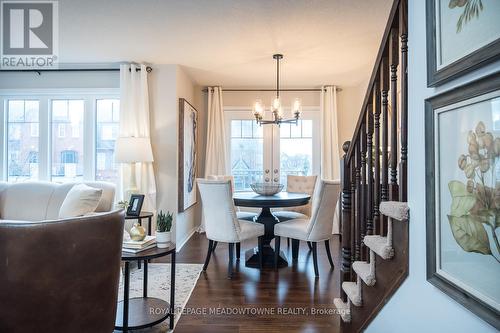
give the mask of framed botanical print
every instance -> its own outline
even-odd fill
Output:
[[[436,96],[426,100],[425,120],[426,150],[426,177],[428,181],[426,191],[427,249],[427,275],[428,281],[498,329],[500,329],[500,245],[499,241],[500,235],[500,72]]]
[[[428,86],[436,86],[495,60],[500,59],[500,26],[498,16],[500,12],[500,1],[496,0],[426,0],[427,42],[427,66]]]
[[[184,98],[179,98],[179,130],[178,183],[178,211],[182,212],[197,203],[197,196],[195,184],[197,168],[197,119],[197,110],[188,102]]]

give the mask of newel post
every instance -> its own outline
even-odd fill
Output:
[[[350,141],[345,141],[342,147],[344,154],[341,160],[341,186],[342,190],[341,195],[342,202],[341,207],[341,248],[342,261],[341,270],[341,284],[345,281],[351,281],[351,202],[351,179],[350,179],[352,172],[350,162],[347,156],[350,144]],[[341,296],[343,301],[347,302],[347,296],[341,288]]]

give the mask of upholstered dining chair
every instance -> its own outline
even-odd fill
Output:
[[[236,207],[236,210],[238,219],[241,219],[250,221],[254,221],[258,214],[256,213],[251,212],[241,211],[239,207]],[[229,180],[231,183],[231,187],[234,194],[235,189],[234,184],[234,177],[231,175],[209,175],[206,179],[213,180],[221,180],[225,181]]]
[[[239,207],[236,207],[236,210],[237,218],[242,220],[253,221],[256,219],[258,214],[253,212],[241,211]],[[234,177],[231,175],[209,175],[206,179],[213,180],[219,180],[228,181],[228,179],[231,183],[231,187],[233,194],[235,190],[234,183]],[[237,259],[239,259],[240,249],[240,243],[237,243],[236,246]],[[214,241],[214,245],[212,251],[212,252],[215,251],[218,243]]]
[[[293,219],[301,218],[306,219],[311,216],[311,208],[316,185],[317,181],[317,175],[309,176],[305,176],[287,175],[287,187],[286,191],[294,193],[305,193],[310,194],[311,198],[308,204],[301,206],[293,207],[289,207],[285,210],[273,211],[273,215],[278,218],[279,221],[282,222]],[[290,244],[290,238],[287,239],[288,247]],[[312,249],[312,245],[308,242],[309,249]]]
[[[273,211],[273,214],[282,222],[288,220],[300,218],[309,218],[311,215],[311,208],[315,189],[317,180],[317,175],[309,176],[303,176],[287,175],[287,187],[285,191],[295,193],[306,193],[310,195],[311,199],[308,204],[301,206],[293,207],[289,207],[285,210]]]
[[[329,262],[331,267],[335,267],[331,256],[329,240],[332,236],[333,220],[335,208],[340,191],[340,181],[331,181],[321,180],[313,201],[312,208],[312,214],[310,218],[298,218],[279,223],[274,226],[275,242],[275,253],[280,253],[280,237],[288,237],[292,239],[292,257],[295,261],[298,257],[299,241],[305,241],[310,242],[312,246],[314,268],[315,276],[319,276],[317,258],[317,242],[324,241]],[[277,268],[278,258],[276,255],[275,260],[275,266]]]
[[[237,246],[237,259],[240,259],[240,243],[244,240],[254,238],[258,238],[259,255],[259,263],[262,268],[262,256],[264,225],[257,223],[239,219],[233,202],[232,189],[230,180],[220,180],[196,179],[200,193],[203,206],[203,214],[205,221],[205,227],[206,235],[209,241],[206,259],[202,271],[206,270],[217,242],[223,242],[228,243],[229,247],[228,278],[231,279],[233,275],[234,251],[235,243]]]

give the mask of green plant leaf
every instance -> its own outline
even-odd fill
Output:
[[[456,217],[448,215],[448,218],[453,235],[455,239],[462,249],[467,252],[473,252],[490,255],[491,253],[488,236],[484,228],[483,224],[470,218],[469,216],[460,217]]]
[[[473,194],[468,192],[466,188],[465,184],[459,181],[450,181],[448,185],[452,199],[450,215],[456,217],[460,217],[466,215],[476,203],[476,198]]]

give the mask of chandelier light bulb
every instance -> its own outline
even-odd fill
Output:
[[[302,109],[301,101],[300,98],[295,98],[292,107],[292,116],[300,116]]]
[[[282,109],[281,104],[277,109],[277,113],[278,117],[280,120],[283,119],[283,107]]]
[[[279,98],[280,97],[277,97],[273,99],[272,104],[273,111],[275,110],[279,110],[281,107],[281,102]]]
[[[263,105],[261,100],[259,99],[255,101],[253,109],[254,116],[258,117],[259,118],[263,118],[264,114],[264,105]]]

